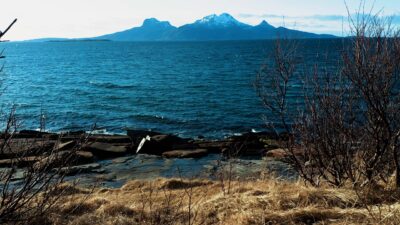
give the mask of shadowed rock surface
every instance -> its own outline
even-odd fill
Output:
[[[199,158],[208,155],[208,150],[206,149],[197,149],[193,150],[178,150],[168,151],[163,153],[162,156],[168,158]]]
[[[122,156],[128,153],[128,151],[129,145],[120,145],[110,144],[102,142],[95,142],[85,146],[84,149],[90,151],[95,155],[99,157],[103,157],[107,158],[114,157]]]
[[[161,155],[165,152],[168,151],[173,150],[174,147],[181,145],[188,145],[188,141],[179,137],[171,135],[156,135],[152,137],[148,136],[145,138],[143,138],[138,147],[136,153],[143,154]]]

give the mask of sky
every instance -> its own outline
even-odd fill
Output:
[[[141,25],[144,19],[153,17],[162,20],[170,21],[172,25],[179,26],[189,23],[208,15],[212,14],[229,13],[240,21],[253,25],[259,24],[263,19],[275,26],[284,26],[305,31],[341,35],[347,22],[347,12],[344,0],[1,0],[0,23],[0,30],[4,30],[14,18],[18,18],[18,22],[4,38],[10,40],[23,40],[48,37],[58,37],[75,38],[92,37],[124,30]],[[375,12],[382,10],[384,15],[394,16],[394,23],[400,25],[400,0],[376,0],[373,7]],[[360,0],[345,0],[351,12],[355,12],[359,7]],[[369,10],[373,4],[372,0],[367,3],[365,8]]]

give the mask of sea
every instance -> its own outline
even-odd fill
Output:
[[[41,43],[25,42],[0,43],[0,49],[4,49],[5,59],[0,61],[5,67],[0,74],[1,86],[0,105],[3,118],[15,107],[19,129],[37,129],[42,128],[52,132],[58,132],[84,130],[94,130],[99,133],[118,134],[125,133],[127,129],[150,130],[194,138],[200,136],[216,139],[248,132],[266,131],[265,120],[278,121],[263,106],[257,95],[254,84],[257,74],[263,66],[271,66],[276,40],[264,41],[177,42],[121,42],[103,41],[45,42]],[[316,64],[324,65],[333,71],[338,62],[340,50],[343,45],[343,40],[339,39],[296,40],[297,51],[304,65],[311,68]],[[301,75],[291,82],[289,97],[295,99],[301,91]],[[45,120],[45,126],[40,124]]]

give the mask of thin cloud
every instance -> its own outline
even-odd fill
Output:
[[[283,19],[281,18],[292,20],[299,20],[297,21],[306,20],[329,21],[334,22],[339,22],[346,21],[348,17],[348,15],[334,15],[336,14],[328,15],[321,15],[301,16],[292,16],[273,14],[238,14],[238,17],[246,19],[250,18],[269,19]],[[390,18],[393,24],[400,24],[400,14],[397,14],[393,15],[383,16]],[[356,15],[351,15],[354,16]]]
[[[311,19],[315,19],[323,21],[341,21],[348,16],[338,15],[314,15],[307,18]]]
[[[345,16],[339,15],[322,15],[302,16],[289,16],[274,14],[263,14],[259,15],[255,14],[239,14],[238,17],[241,18],[270,18],[274,19],[278,18],[297,19],[314,19],[324,21],[342,21]]]

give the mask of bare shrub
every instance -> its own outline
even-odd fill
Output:
[[[81,191],[73,184],[67,185],[63,184],[65,176],[64,171],[72,165],[75,159],[76,153],[80,148],[80,144],[75,145],[70,151],[61,153],[58,148],[59,140],[55,142],[51,142],[48,135],[41,134],[36,138],[17,138],[19,126],[15,111],[16,109],[12,108],[9,114],[5,116],[5,126],[0,138],[0,154],[2,158],[9,161],[9,167],[0,169],[0,224],[33,224],[47,216],[55,207],[59,202],[60,198],[66,195],[75,194]],[[0,33],[0,39],[7,33],[16,21],[15,19],[7,28],[4,32]],[[81,143],[88,139],[86,135],[81,139]],[[41,121],[41,128],[44,128],[44,122]],[[55,158],[60,158],[60,160],[51,160]],[[41,166],[35,166],[38,162]],[[1,55],[1,58],[5,57]]]
[[[333,71],[315,63],[310,71],[302,67],[298,60],[301,56],[294,45],[288,40],[279,40],[276,45],[272,65],[261,70],[255,83],[258,94],[270,115],[280,119],[281,129],[276,131],[281,136],[281,143],[289,155],[289,162],[299,173],[302,178],[314,185],[319,185],[323,181],[335,186],[342,186],[349,183],[356,187],[368,185],[389,184],[392,173],[396,174],[396,186],[400,186],[398,153],[399,149],[400,125],[400,85],[399,81],[400,69],[400,42],[399,31],[391,25],[390,20],[378,14],[373,15],[360,10],[353,18],[349,12],[349,22],[351,29],[351,36],[343,40],[343,48],[337,70]],[[297,108],[291,108],[287,101],[292,81],[302,78],[303,90],[298,102],[301,107]]]

